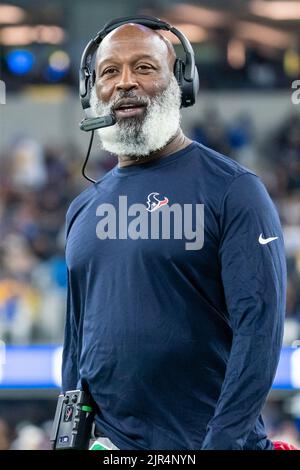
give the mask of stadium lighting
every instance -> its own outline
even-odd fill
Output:
[[[232,68],[239,69],[240,69],[245,66],[246,58],[246,51],[244,43],[242,41],[235,39],[233,39],[228,42],[227,51],[227,60],[229,64]]]
[[[44,70],[44,75],[47,81],[55,83],[60,81],[67,74],[70,64],[70,57],[66,52],[61,50],[57,50],[50,55],[49,60],[49,64],[45,71]]]
[[[207,38],[207,33],[205,29],[201,27],[194,24],[182,23],[184,24],[173,24],[173,26],[177,28],[185,34],[191,43],[199,43],[203,41]],[[162,34],[169,39],[172,43],[173,44],[180,44],[180,42],[178,38],[171,33],[166,31],[161,31],[161,35]]]
[[[257,16],[264,17],[269,19],[278,20],[295,20],[300,19],[300,5],[299,1],[270,1],[266,2],[261,0],[253,0],[249,6],[252,13]]]
[[[198,24],[204,27],[217,27],[222,26],[228,23],[230,16],[228,13],[188,4],[178,4],[171,9],[168,17],[174,22],[183,22],[195,24]]]
[[[49,64],[52,69],[56,71],[60,72],[64,71],[68,69],[70,65],[70,58],[68,54],[65,51],[57,50],[50,55],[49,60]]]
[[[63,29],[57,26],[39,25],[33,26],[23,25],[21,26],[7,26],[0,29],[0,44],[5,45],[15,45],[13,46],[22,45],[27,45],[35,42],[40,43],[58,44],[62,43],[65,37],[65,33]]]
[[[300,71],[300,57],[299,53],[295,50],[291,49],[289,49],[285,51],[284,55],[283,64],[285,73],[290,77],[295,78],[299,77]]]
[[[240,38],[258,43],[263,45],[268,46],[273,48],[284,49],[291,47],[296,43],[296,39],[294,35],[290,33],[285,32],[278,29],[250,22],[241,21],[237,23],[235,30],[236,35]]]
[[[16,6],[4,4],[0,4],[0,24],[14,24],[22,22],[25,18],[26,14],[24,10],[21,8]]]
[[[24,50],[14,50],[8,53],[6,58],[8,66],[11,72],[18,75],[23,75],[27,73],[31,70],[35,60],[33,55],[30,51]]]

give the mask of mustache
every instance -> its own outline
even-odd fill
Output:
[[[151,104],[151,102],[150,98],[146,97],[138,96],[134,91],[130,90],[128,91],[123,91],[118,94],[115,98],[105,105],[105,108],[111,112],[112,113],[122,104],[123,100],[128,99],[132,100],[138,106],[147,106]]]

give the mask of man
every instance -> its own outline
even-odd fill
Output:
[[[273,381],[280,353],[284,318],[286,279],[283,238],[277,213],[263,185],[254,174],[231,160],[187,138],[180,128],[180,90],[173,74],[175,55],[171,44],[157,32],[137,24],[126,24],[112,31],[101,42],[96,59],[96,81],[92,98],[92,106],[96,115],[115,114],[118,123],[98,132],[103,148],[118,155],[118,164],[98,182],[74,199],[68,211],[66,256],[69,280],[67,316],[63,360],[63,390],[73,390],[83,382],[87,385],[98,407],[96,421],[98,429],[119,449],[274,449],[271,441],[267,438],[260,413]]]

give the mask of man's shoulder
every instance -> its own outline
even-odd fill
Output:
[[[195,154],[198,154],[199,162],[208,173],[212,173],[216,177],[220,177],[225,180],[232,181],[237,177],[244,174],[249,174],[257,176],[252,170],[242,165],[228,156],[227,156],[216,151],[197,142],[194,143]]]
[[[68,233],[73,222],[77,216],[86,205],[94,198],[97,193],[98,189],[98,185],[104,181],[105,179],[109,178],[111,171],[107,172],[101,179],[94,184],[92,184],[85,189],[72,200],[68,208],[66,215],[66,229]]]
[[[91,185],[78,194],[71,202],[68,208],[67,213],[67,219],[70,217],[80,209],[90,198],[94,192],[95,191],[93,185]]]

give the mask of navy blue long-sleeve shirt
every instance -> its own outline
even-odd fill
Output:
[[[62,374],[64,391],[76,388],[82,380],[86,381],[99,409],[96,419],[97,424],[119,449],[272,449],[272,443],[267,438],[260,413],[275,374],[281,348],[285,303],[286,277],[283,238],[277,212],[265,188],[256,175],[233,161],[193,141],[187,148],[166,157],[148,163],[120,168],[116,166],[99,181],[80,194],[72,203],[67,214],[67,229],[66,258],[68,269],[68,296]]]

